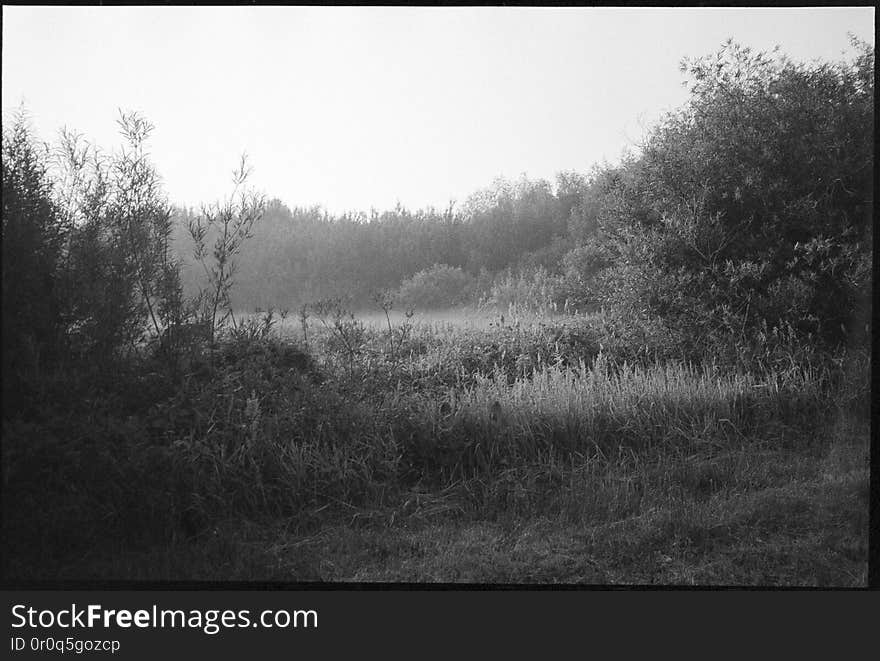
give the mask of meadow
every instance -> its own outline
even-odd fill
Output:
[[[848,59],[800,62],[728,41],[715,53],[681,61],[689,99],[650,127],[639,150],[583,172],[558,172],[555,181],[498,179],[457,206],[331,214],[320,207],[292,207],[251,188],[246,157],[234,173],[232,195],[196,209],[171,205],[146,146],[154,126],[137,112],[120,112],[121,149],[107,152],[74,131],[63,131],[54,148],[36,137],[24,112],[3,121],[3,201],[3,575],[10,579],[124,579],[859,586],[867,584],[873,274],[874,48],[853,37]]]
[[[268,315],[239,318],[239,331],[181,357],[171,382],[160,364],[88,383],[89,395],[72,398],[69,377],[43,383],[43,401],[53,404],[46,421],[4,425],[5,486],[13,530],[4,573],[17,577],[231,580],[764,585],[864,585],[867,579],[869,405],[865,358],[847,357],[844,362],[774,368],[760,374],[663,355],[663,346],[633,346],[612,335],[597,315],[518,318],[472,310],[390,317],[370,315],[306,321]]]

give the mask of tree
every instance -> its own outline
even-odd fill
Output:
[[[845,339],[848,321],[865,296],[869,282],[873,156],[873,48],[855,41],[856,56],[848,62],[803,64],[793,62],[778,54],[758,53],[728,41],[716,54],[683,62],[682,71],[690,77],[690,99],[685,108],[666,117],[649,135],[640,155],[604,172],[603,182],[591,204],[595,211],[596,233],[612,248],[616,281],[614,298],[632,310],[665,317],[697,338],[738,337],[784,327],[833,345]]]
[[[2,315],[4,408],[21,395],[20,380],[24,372],[39,369],[42,362],[51,362],[58,358],[62,325],[59,291],[59,274],[64,248],[70,229],[64,221],[54,200],[54,189],[46,167],[48,158],[45,150],[38,147],[32,135],[24,111],[19,111],[8,126],[3,128],[2,155]]]

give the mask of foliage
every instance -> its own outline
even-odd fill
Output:
[[[207,282],[194,297],[195,316],[209,324],[212,341],[217,330],[229,321],[235,322],[230,296],[234,284],[237,265],[236,259],[248,239],[252,238],[254,225],[265,212],[265,198],[245,186],[251,171],[247,164],[246,156],[242,156],[240,165],[233,175],[234,192],[225,202],[203,206],[200,214],[189,219],[187,228],[194,245],[194,257],[203,270]],[[213,248],[209,257],[207,243],[213,238]]]
[[[347,309],[342,299],[325,299],[314,303],[309,306],[314,315],[331,334],[331,341],[329,345],[332,351],[343,352],[347,361],[349,377],[353,374],[355,360],[363,349],[366,330],[365,326],[360,320],[356,319],[354,314]]]
[[[391,292],[384,290],[374,293],[373,299],[383,311],[387,325],[388,331],[388,341],[392,360],[396,362],[398,357],[398,350],[403,343],[405,343],[411,330],[412,326],[410,321],[414,315],[414,311],[412,307],[408,308],[405,313],[404,321],[396,330],[392,325],[390,314],[394,304],[394,299]],[[397,344],[395,344],[395,335],[397,335]]]
[[[4,273],[4,366],[10,366],[10,375],[20,374],[22,364],[29,362],[37,382],[44,372],[73,361],[89,360],[105,363],[135,349],[147,333],[157,335],[174,320],[183,304],[177,262],[170,249],[172,228],[170,208],[160,188],[160,178],[149,159],[145,144],[154,127],[135,113],[122,113],[117,123],[126,145],[119,151],[107,155],[66,129],[53,149],[38,150],[21,115],[4,132],[3,185]]]
[[[400,206],[381,212],[332,215],[318,207],[289,209],[278,200],[270,200],[250,242],[242,248],[236,291],[231,294],[233,309],[273,306],[296,308],[307,302],[327,298],[347,297],[354,308],[364,310],[370,308],[372,293],[381,289],[396,290],[402,282],[439,263],[476,275],[482,267],[492,271],[519,265],[531,268],[542,266],[552,271],[567,248],[566,233],[568,218],[585,183],[577,173],[560,173],[554,188],[549,182],[523,179],[515,183],[499,180],[458,208],[451,204],[446,210],[425,209],[413,212]],[[186,261],[183,272],[186,291],[196,292],[201,273],[191,258],[187,233],[179,231],[175,243],[178,254]],[[197,215],[188,209],[176,209],[177,226],[185,226]]]
[[[522,313],[544,314],[569,311],[564,300],[560,303],[560,278],[552,276],[543,266],[532,269],[524,268],[504,270],[495,276],[489,290],[480,299],[481,307],[495,308],[507,314],[510,320]]]
[[[564,234],[570,211],[583,184],[582,180],[574,173],[561,173],[558,178],[556,195],[550,183],[544,180],[532,181],[523,176],[519,181],[513,183],[499,177],[491,187],[473,194],[466,202],[465,209],[470,227],[468,264],[472,272],[483,266],[491,271],[498,271],[512,265],[522,254],[535,251],[552,243],[555,236]]]
[[[58,200],[64,217],[75,228],[71,235],[66,261],[64,300],[68,335],[74,353],[103,358],[111,357],[121,350],[130,349],[141,340],[148,329],[157,335],[178,316],[182,303],[177,262],[170,249],[172,227],[170,209],[161,189],[161,179],[149,159],[146,142],[154,127],[136,113],[122,113],[118,123],[126,144],[118,153],[106,155],[73,132],[63,131],[55,155]]]
[[[691,77],[691,99],[686,108],[667,117],[651,134],[638,158],[633,157],[599,177],[593,194],[596,225],[594,236],[610,250],[615,266],[608,275],[605,299],[636,314],[659,315],[703,344],[707,353],[730,343],[750,345],[789,329],[805,342],[841,343],[862,322],[869,286],[872,200],[873,50],[865,44],[855,44],[860,53],[851,61],[831,64],[796,64],[783,57],[774,58],[728,42],[716,55],[683,62],[683,70]]]
[[[284,323],[288,315],[288,310],[275,311],[272,307],[264,311],[258,308],[253,316],[247,317],[229,329],[229,336],[239,342],[249,342],[268,339],[272,337],[277,326]]]
[[[466,302],[471,294],[472,278],[460,268],[442,264],[436,264],[429,268],[418,272],[401,284],[396,297],[406,306],[423,310],[449,308]]]
[[[10,384],[19,383],[27,372],[30,383],[37,384],[50,369],[75,369],[74,364],[92,361],[108,367],[124,356],[142,350],[146,340],[156,340],[164,355],[177,361],[182,353],[191,354],[205,340],[202,325],[209,322],[209,340],[232,312],[228,302],[236,266],[235,259],[263,207],[262,198],[242,188],[248,175],[244,159],[236,177],[233,199],[204,209],[204,215],[193,219],[190,230],[196,245],[195,253],[208,276],[209,284],[190,300],[184,294],[179,261],[172,248],[175,229],[170,207],[161,189],[161,179],[151,161],[145,145],[154,127],[137,113],[121,113],[118,124],[125,143],[119,151],[107,154],[66,128],[54,149],[37,149],[22,114],[4,129],[3,162],[4,210],[4,366],[10,368]],[[204,241],[216,237],[210,260]],[[24,394],[27,388],[14,386],[9,393],[17,392]]]
[[[47,155],[35,144],[24,113],[19,113],[8,127],[4,126],[2,148],[2,315],[4,404],[8,405],[20,394],[19,377],[25,372],[39,369],[41,358],[51,361],[57,358],[63,325],[59,278],[64,249],[70,229],[63,221],[54,200],[54,191],[46,166]]]
[[[569,308],[594,312],[600,307],[607,294],[603,287],[603,279],[599,275],[613,263],[612,254],[607,245],[592,239],[568,251],[562,259],[563,274],[556,291],[556,299],[563,298]]]

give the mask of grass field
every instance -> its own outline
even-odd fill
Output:
[[[7,577],[254,580],[859,586],[867,583],[869,401],[866,356],[827,364],[793,364],[760,373],[675,359],[660,347],[634,346],[607,334],[595,317],[504,318],[497,312],[392,316],[390,332],[384,315],[310,320],[306,334],[292,316],[273,328],[269,339],[231,339],[184,359],[171,374],[148,362],[103,382],[85,376],[73,391],[68,377],[41,385],[42,415],[4,428],[4,514],[11,542],[4,569]]]

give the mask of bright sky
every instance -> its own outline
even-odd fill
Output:
[[[559,170],[585,171],[601,160],[616,161],[662,113],[680,105],[685,97],[678,65],[682,57],[712,53],[728,38],[767,51],[777,44],[793,59],[837,59],[849,49],[847,31],[873,43],[874,8],[658,9],[572,8],[190,7],[3,7],[2,98],[4,116],[23,102],[41,139],[53,139],[62,125],[77,130],[106,149],[120,144],[115,123],[119,108],[138,111],[156,125],[150,149],[171,201],[186,205],[215,200],[229,193],[231,173],[245,150],[254,168],[253,185],[292,206],[320,203],[333,212],[391,208],[398,200],[411,209],[460,201],[498,176],[552,179]]]

